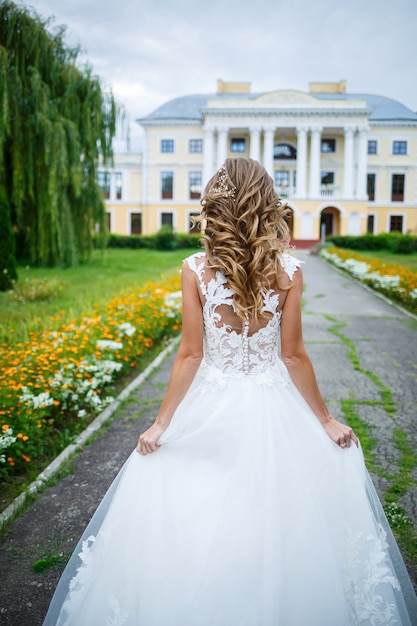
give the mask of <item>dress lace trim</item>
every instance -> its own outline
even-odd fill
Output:
[[[196,275],[200,289],[204,299],[203,311],[204,325],[204,358],[201,371],[207,382],[222,387],[227,377],[241,378],[247,376],[255,377],[257,384],[273,384],[277,382],[287,386],[290,382],[290,377],[279,356],[279,339],[281,315],[279,294],[272,289],[263,292],[264,305],[262,310],[271,317],[264,325],[249,336],[249,322],[244,323],[241,333],[235,330],[223,320],[220,310],[224,306],[233,308],[233,299],[234,291],[229,287],[223,274],[218,270],[212,278],[206,277],[204,251],[191,256],[186,260],[190,268]],[[291,280],[302,263],[288,254],[282,254],[283,269]]]
[[[398,624],[396,606],[384,599],[384,589],[400,590],[399,582],[393,573],[387,559],[387,553],[388,547],[385,530],[379,524],[378,529],[378,535],[360,533],[353,535],[350,530],[346,528],[346,574],[345,578],[346,584],[345,591],[351,616],[352,623],[391,626]]]

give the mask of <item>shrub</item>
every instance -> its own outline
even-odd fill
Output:
[[[27,278],[22,281],[13,284],[13,288],[11,292],[12,299],[21,302],[40,301],[51,300],[59,295],[63,290],[65,283],[57,278]]]
[[[178,248],[178,244],[176,236],[172,228],[172,227],[164,224],[155,236],[156,250],[174,250]]]
[[[409,235],[405,235],[393,238],[390,243],[390,251],[394,253],[405,254],[410,254],[417,251],[417,238]]]
[[[110,248],[127,248],[136,249],[143,248],[163,250],[172,250],[186,248],[195,248],[200,247],[200,242],[201,236],[198,234],[174,233],[171,227],[165,225],[156,235],[127,235],[109,234],[106,245]],[[98,235],[94,239],[94,244],[96,248],[101,247],[102,243]]]
[[[177,233],[176,237],[178,244],[178,248],[196,248],[201,247],[201,235],[197,234]]]
[[[126,235],[110,234],[108,237],[107,247],[114,248],[129,248],[136,249],[149,247],[146,240],[143,236],[139,235],[132,235],[128,236]]]
[[[390,233],[382,233],[377,235],[369,234],[358,236],[332,236],[326,239],[326,243],[337,246],[339,248],[344,248],[354,250],[388,250],[394,253],[408,254],[417,251],[417,237],[409,234],[405,235],[395,232]]]

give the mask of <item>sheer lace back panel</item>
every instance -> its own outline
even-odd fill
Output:
[[[215,272],[205,265],[205,253],[197,253],[187,259],[188,266],[196,275],[203,305],[204,331],[204,364],[206,368],[214,368],[224,375],[240,377],[250,375],[260,376],[263,382],[266,376],[268,379],[287,378],[285,369],[279,357],[279,335],[281,314],[286,292],[271,289],[263,293],[265,317],[261,318],[257,324],[242,321],[235,312],[233,305],[233,290],[228,286],[227,281],[221,272]],[[286,253],[282,259],[283,269],[291,281],[294,273],[300,265],[299,261]]]

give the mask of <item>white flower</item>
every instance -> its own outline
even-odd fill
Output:
[[[382,275],[377,272],[371,272],[366,276],[366,280],[368,280],[372,282],[374,286],[383,288],[388,289],[397,289],[399,285],[400,280],[400,276]]]
[[[54,403],[54,398],[52,398],[49,392],[43,392],[37,395],[32,394],[27,387],[22,387],[22,395],[20,396],[20,400],[22,403],[26,403],[32,408],[38,409],[53,405]]]
[[[131,336],[136,332],[136,328],[131,324],[128,322],[119,325],[118,327],[121,332],[121,336],[125,335],[130,337]]]
[[[351,258],[343,260],[336,255],[325,250],[321,250],[321,255],[335,265],[343,269],[356,278],[362,281],[365,281],[373,287],[377,289],[395,290],[399,291],[403,290],[399,287],[400,281],[400,276],[384,275],[376,271],[370,272],[370,267],[367,263]],[[417,288],[410,293],[412,298],[417,298]]]
[[[181,291],[176,291],[178,292],[173,292],[166,295],[164,299],[164,304],[167,305],[160,310],[168,317],[175,317],[177,313],[181,310],[182,300],[182,295]]]
[[[0,450],[4,450],[14,443],[16,441],[16,437],[13,436],[13,431],[10,427],[6,430],[3,430],[0,434]],[[2,452],[0,455],[0,463],[6,463],[6,457]]]
[[[115,351],[123,348],[123,343],[109,340],[98,340],[97,339],[96,344],[101,350],[105,350],[107,349]]]

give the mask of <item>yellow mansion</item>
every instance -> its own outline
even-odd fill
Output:
[[[287,202],[292,212],[291,228],[293,236],[300,244],[318,240],[322,234],[356,234],[392,231],[417,233],[417,114],[395,100],[382,96],[347,93],[345,80],[338,83],[310,83],[309,93],[292,90],[281,90],[264,93],[251,93],[250,83],[225,83],[219,79],[217,93],[183,96],[170,101],[138,121],[144,131],[141,155],[116,153],[113,171],[99,171],[99,181],[105,197],[110,232],[122,234],[151,234],[167,223],[179,232],[190,232],[190,217],[200,212],[199,197],[206,182],[227,157],[249,156],[261,162],[273,178],[278,192]]]

